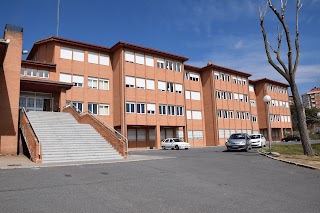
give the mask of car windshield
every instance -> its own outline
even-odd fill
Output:
[[[243,134],[232,134],[230,137],[230,139],[245,139],[245,135]]]
[[[260,135],[251,135],[250,138],[253,139],[260,139]]]
[[[182,140],[178,138],[173,138],[174,142],[182,142]]]

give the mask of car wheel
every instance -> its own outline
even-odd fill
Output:
[[[190,148],[185,148],[185,150],[188,150]]]
[[[299,141],[297,140],[299,139],[295,139],[295,142]]]
[[[175,147],[176,150],[179,150],[179,146],[177,144]]]
[[[174,150],[174,148],[171,148],[171,150]]]
[[[165,146],[162,146],[162,149],[165,150],[166,149]]]

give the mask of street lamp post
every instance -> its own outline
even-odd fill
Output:
[[[271,133],[270,120],[269,105],[271,101],[271,97],[269,95],[265,95],[263,98],[263,100],[266,104],[267,120],[268,132],[269,148],[269,154],[271,154]]]

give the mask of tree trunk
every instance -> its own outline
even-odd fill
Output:
[[[304,111],[304,107],[303,107],[301,102],[299,93],[297,87],[297,86],[294,80],[290,79],[290,84],[291,90],[293,97],[296,109],[297,117],[298,128],[300,133],[302,146],[304,151],[304,155],[310,156],[314,156],[314,154],[311,146],[309,140],[309,134],[307,128],[306,121],[306,117]]]

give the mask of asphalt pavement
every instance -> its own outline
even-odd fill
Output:
[[[65,212],[120,212],[152,213],[164,212],[168,213],[187,212],[286,212],[319,212],[320,208],[320,171],[299,167],[270,159],[260,155],[254,150],[247,152],[225,152],[225,147],[208,147],[186,150],[157,150],[135,151],[130,152],[131,157],[142,160],[95,164],[52,167],[34,167],[18,169],[6,169],[0,170],[0,206],[1,212]]]

